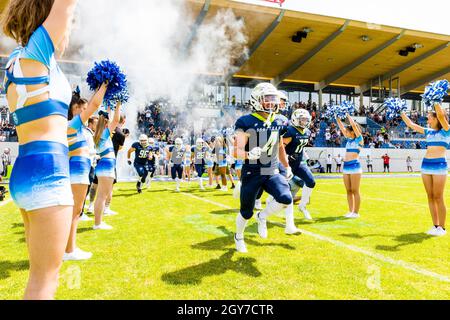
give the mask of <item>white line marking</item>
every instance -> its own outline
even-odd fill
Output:
[[[375,253],[359,247],[352,245],[333,239],[329,237],[318,234],[305,230],[300,229],[302,233],[318,240],[328,242],[336,246],[347,249],[351,251],[363,254],[372,258],[392,265],[401,267],[419,274],[433,278],[445,282],[450,282],[450,277],[433,272],[422,268],[413,264],[400,260],[396,260],[378,253]],[[183,195],[208,203],[224,208],[232,210],[233,208],[229,206],[206,199],[190,194],[182,192]],[[279,223],[273,223],[273,224],[285,227],[284,225]]]
[[[5,206],[11,202],[12,202],[12,199],[8,199],[7,201],[3,202],[0,203],[0,207],[1,207]]]

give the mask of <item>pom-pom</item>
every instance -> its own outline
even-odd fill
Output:
[[[106,60],[99,63],[96,62],[93,69],[88,73],[87,78],[87,82],[90,89],[94,91],[98,89],[104,82],[108,82],[108,87],[104,99],[105,104],[113,109],[118,101],[125,102],[127,101],[129,97],[127,87],[127,80],[125,74],[121,71],[119,67],[116,63],[109,60]]]
[[[430,85],[426,87],[425,92],[422,96],[424,105],[428,108],[433,108],[435,103],[442,103],[444,97],[448,95],[449,84],[448,80],[444,79],[446,80],[441,80],[431,83],[430,84]]]
[[[328,119],[334,119],[336,115],[336,111],[337,107],[336,105],[331,104],[329,105],[328,105],[325,113],[325,117]]]
[[[400,116],[401,112],[402,112],[406,111],[407,107],[406,101],[399,98],[392,98],[392,97],[385,100],[384,105],[386,108],[386,116],[388,120],[391,120],[396,118]]]

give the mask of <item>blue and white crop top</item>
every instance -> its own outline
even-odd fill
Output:
[[[429,147],[434,146],[438,146],[442,147],[447,148],[450,146],[450,130],[446,131],[444,129],[438,130],[431,129],[427,128],[425,128],[425,132],[427,145]]]
[[[9,87],[12,83],[16,84],[16,89],[18,96],[16,110],[12,115],[16,126],[53,115],[59,115],[67,118],[68,110],[72,95],[70,84],[57,64],[54,53],[55,51],[53,43],[46,29],[41,25],[31,36],[26,47],[17,47],[10,56],[7,65],[5,90],[7,91]],[[24,77],[20,64],[20,59],[28,59],[37,61],[45,65],[49,69],[49,74],[45,76],[35,77]],[[49,92],[49,100],[25,107],[26,101],[30,98],[45,94],[43,93]],[[31,92],[27,92],[26,85],[37,85],[40,84],[48,84],[45,87]],[[11,65],[13,68],[12,74],[10,71]]]
[[[68,128],[68,132],[67,136],[68,138],[69,152],[73,152],[82,148],[88,148],[88,144],[84,133],[83,132],[84,125],[79,114],[73,118],[73,119],[69,121]]]
[[[356,153],[359,154],[361,150],[361,142],[363,142],[363,137],[361,136],[358,137],[353,139],[347,139],[346,148],[346,152]]]
[[[102,158],[111,153],[113,153],[114,155],[114,150],[112,141],[111,137],[111,133],[109,129],[110,128],[105,128],[98,144],[96,147],[97,152],[101,158]]]

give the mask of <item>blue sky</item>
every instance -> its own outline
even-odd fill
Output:
[[[284,7],[287,9],[343,18],[410,29],[450,35],[450,24],[448,20],[450,11],[450,0],[434,0],[429,1],[409,0],[286,0]],[[234,0],[234,1],[251,3],[256,4],[265,4],[266,2],[259,0]],[[269,3],[268,6],[280,7]]]

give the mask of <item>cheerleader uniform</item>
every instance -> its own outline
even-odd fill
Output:
[[[90,181],[89,176],[92,164],[91,160],[89,156],[88,144],[85,135],[83,131],[85,127],[81,119],[80,115],[76,115],[69,123],[68,132],[69,153],[70,161],[69,159],[70,167],[70,179],[72,184],[90,185]],[[84,149],[87,156],[72,156],[71,154]]]
[[[106,177],[114,179],[116,178],[115,172],[116,162],[116,158],[115,158],[113,145],[109,128],[105,128],[100,139],[100,141],[96,147],[98,153],[100,158],[95,169],[95,175],[98,177]]]
[[[448,166],[446,158],[438,158],[432,159],[424,158],[422,164],[421,170],[422,174],[429,175],[448,175]],[[427,147],[435,146],[439,146],[443,147],[447,149],[450,144],[450,130],[446,131],[442,129],[440,130],[435,130],[426,128],[425,131],[426,139],[427,143]]]
[[[362,174],[362,168],[359,159],[354,159],[356,160],[349,161],[345,161],[344,163],[343,174]],[[363,140],[363,136],[360,136],[354,139],[347,139],[346,148],[346,152],[349,153],[356,153],[359,155],[361,150],[361,146],[360,144]]]
[[[71,100],[72,92],[69,82],[58,66],[54,55],[55,49],[52,41],[44,26],[40,26],[31,36],[26,46],[16,48],[9,58],[6,68],[6,78],[5,91],[7,92],[10,85],[15,83],[18,98],[16,109],[12,116],[16,127],[50,116],[60,116],[67,119],[69,105]],[[13,199],[18,207],[26,211],[32,211],[57,206],[74,206],[73,197],[70,184],[69,153],[68,145],[53,141],[33,141],[19,146],[19,154],[13,169],[10,182],[10,191]],[[20,59],[27,59],[37,61],[46,66],[49,71],[48,75],[36,77],[24,77],[20,64]],[[49,99],[29,106],[25,106],[28,99],[45,93],[49,93]],[[42,88],[28,92],[26,85],[47,84]],[[12,66],[12,72],[9,71]]]

